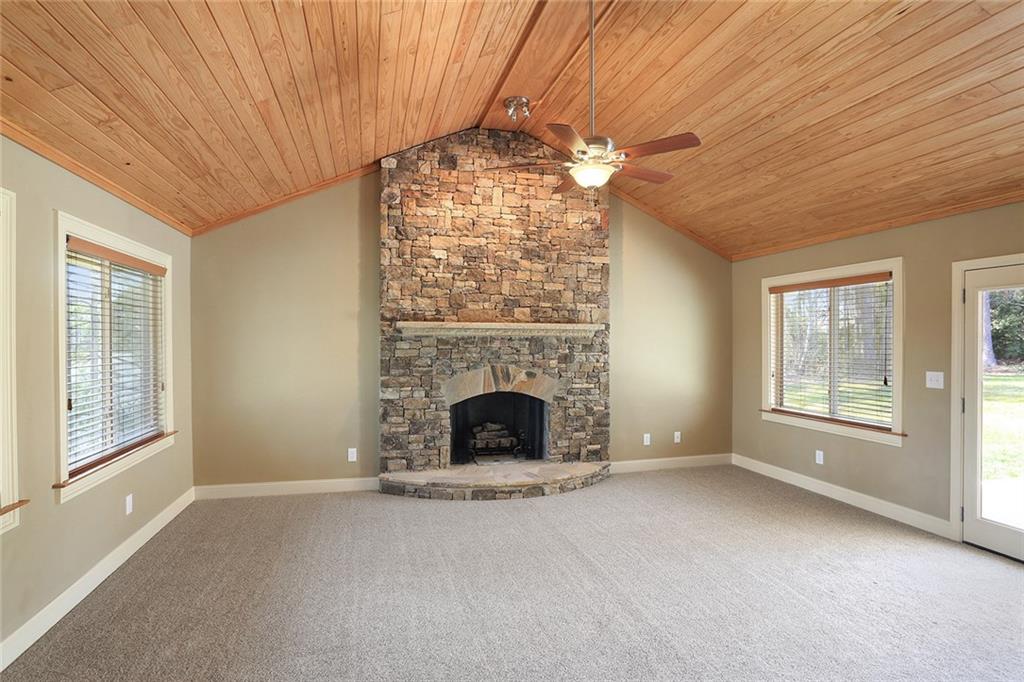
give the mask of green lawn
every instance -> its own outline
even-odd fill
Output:
[[[880,415],[891,414],[891,387],[882,386],[877,383],[872,384],[866,383],[842,382],[838,386],[838,399],[841,413],[847,418],[875,422],[879,421]],[[828,388],[822,384],[809,382],[804,384],[794,381],[787,385],[784,397],[784,408],[826,415],[829,411]]]
[[[1024,477],[1024,368],[1017,366],[1009,370],[1005,368],[985,375],[983,417],[983,476],[984,480],[1014,479]],[[785,408],[828,414],[828,390],[819,384],[808,383],[804,385],[794,382],[785,393]],[[859,395],[872,394],[877,396],[877,407],[888,412],[891,399],[891,392],[869,384],[841,384],[839,388],[840,402],[847,404],[846,399]],[[847,407],[847,414],[870,421],[874,415],[869,412],[860,413]]]
[[[984,380],[983,430],[983,479],[990,480],[1024,477],[1024,372],[1018,373],[986,373]]]

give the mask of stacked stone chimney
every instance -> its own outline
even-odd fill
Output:
[[[555,158],[549,148],[525,134],[492,130],[467,130],[381,159],[381,461],[383,471],[448,467],[450,452],[450,420],[443,386],[455,375],[488,366],[508,366],[537,371],[558,380],[560,389],[550,403],[548,456],[553,460],[608,460],[608,304],[609,263],[606,195],[577,189],[562,196],[552,191],[562,179],[557,173],[530,171],[490,171],[486,168]],[[584,337],[551,333],[529,336],[458,329],[452,336],[402,334],[400,321],[539,323],[590,323],[597,331]]]

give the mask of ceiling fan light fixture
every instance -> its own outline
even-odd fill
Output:
[[[569,173],[579,186],[589,189],[595,189],[604,186],[618,169],[614,166],[600,161],[584,161],[570,168]]]

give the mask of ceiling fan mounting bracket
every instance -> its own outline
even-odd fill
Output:
[[[528,97],[522,96],[509,96],[504,99],[503,104],[506,112],[508,116],[513,122],[517,121],[519,114],[525,119],[530,117],[531,113],[530,108],[530,101]]]

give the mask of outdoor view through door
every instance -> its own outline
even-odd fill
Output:
[[[964,443],[964,540],[1024,559],[1024,404],[1024,265],[968,270],[965,276],[965,332],[963,433]]]
[[[982,292],[982,360],[984,371],[982,375],[982,452],[981,463],[983,487],[982,506],[983,517],[1024,529],[1024,287]]]

